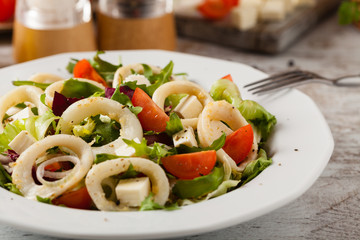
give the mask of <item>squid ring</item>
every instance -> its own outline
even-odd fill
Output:
[[[133,74],[133,72],[140,74],[142,74],[144,73],[144,69],[143,65],[139,63],[134,63],[136,64],[131,64],[121,67],[115,72],[114,76],[113,85],[112,83],[113,88],[115,88],[119,85],[120,85],[123,80],[127,77]],[[161,72],[161,68],[154,66],[150,65],[148,66],[152,69],[153,73],[158,74]]]
[[[35,74],[29,78],[29,81],[31,81],[39,83],[53,83],[65,79],[61,77],[54,74],[46,73],[38,73],[36,74]]]
[[[39,88],[32,86],[21,86],[17,88],[16,88],[5,95],[0,99],[1,104],[0,107],[0,119],[2,120],[4,117],[8,109],[17,104],[25,102],[30,102],[34,104],[38,109],[39,116],[47,111],[47,107],[41,102],[40,98],[43,93],[43,91]],[[4,126],[0,123],[0,132],[4,131]]]
[[[90,146],[85,141],[78,137],[60,134],[58,135],[49,136],[35,143],[22,153],[16,161],[12,175],[13,182],[24,196],[25,197],[31,199],[36,200],[36,196],[53,199],[75,186],[84,178],[91,167],[93,163],[93,157]],[[51,182],[43,180],[41,185],[37,185],[34,180],[32,174],[32,169],[37,158],[45,154],[47,150],[56,146],[64,147],[72,151],[79,160],[72,170],[61,179]]]
[[[197,128],[199,140],[201,146],[206,147],[210,146],[213,142],[221,136],[224,131],[227,136],[233,131],[238,129],[244,126],[248,125],[248,123],[239,111],[239,110],[229,103],[223,100],[221,101],[212,102],[206,105],[203,111],[200,115]],[[243,171],[244,167],[250,161],[256,158],[257,155],[258,145],[256,140],[257,138],[254,133],[254,138],[253,142],[252,147],[249,154],[245,160],[238,167],[233,160],[229,161],[228,158],[232,159],[224,152],[218,151],[218,155],[220,159],[224,162],[229,162],[233,170],[239,172]],[[220,121],[224,122],[230,127],[228,127]]]
[[[77,101],[68,107],[63,113],[59,122],[61,133],[67,134],[71,134],[74,125],[77,125],[87,117],[94,116],[99,114],[106,115],[112,119],[116,120],[121,124],[120,137],[114,141],[100,147],[92,147],[94,154],[103,153],[115,154],[115,150],[124,144],[125,144],[122,139],[136,139],[134,138],[142,139],[143,133],[141,125],[137,117],[125,106],[113,100],[100,97],[92,97]]]
[[[210,95],[201,87],[199,85],[189,81],[180,81],[176,81],[168,82],[160,86],[154,93],[151,99],[162,109],[164,109],[165,100],[169,95],[174,94],[183,94],[183,93],[196,96],[200,103],[204,106],[213,101]],[[196,130],[198,118],[190,118],[188,119],[181,119],[183,126],[190,126]]]
[[[46,104],[50,107],[52,107],[55,91],[59,93],[62,91],[64,84],[68,79],[63,80],[57,81],[48,86],[45,90],[45,94],[46,94],[45,100]],[[79,81],[91,83],[93,85],[104,90],[106,88],[101,84],[92,80],[81,78],[74,78]]]
[[[168,180],[164,171],[159,165],[147,159],[141,158],[119,158],[117,159],[109,160],[93,166],[87,175],[85,182],[88,191],[97,208],[104,211],[116,211],[127,210],[127,206],[121,203],[118,205],[114,202],[107,199],[106,198],[101,184],[103,180],[111,176],[127,171],[131,163],[135,171],[142,172],[150,178],[151,184],[151,190],[154,195],[154,201],[160,205],[164,205],[168,199],[170,188]]]

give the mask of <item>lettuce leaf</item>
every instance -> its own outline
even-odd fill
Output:
[[[149,196],[144,199],[141,204],[139,211],[157,210],[175,210],[179,209],[178,205],[176,203],[163,206],[155,202],[154,203],[153,197],[153,193],[150,193]]]
[[[37,140],[43,139],[46,135],[49,129],[49,127],[53,127],[55,130],[55,120],[60,118],[56,116],[50,111],[48,111],[43,114],[39,116],[33,116],[29,118],[25,119],[17,120],[6,125],[4,131],[0,135],[0,153],[10,149],[8,145],[21,131],[26,130]]]
[[[12,179],[8,172],[7,172],[1,163],[0,164],[0,187],[5,188],[6,188],[6,184],[11,183],[12,181]]]
[[[218,166],[215,166],[213,170],[210,174],[203,176],[190,180],[178,180],[175,184],[173,188],[173,193],[181,199],[198,198],[203,196],[215,190],[219,187],[223,180],[224,176],[224,169],[222,165]]]
[[[173,111],[170,115],[170,119],[167,123],[166,121],[166,133],[170,136],[171,136],[176,133],[182,130],[183,130],[183,126],[180,117],[175,113]]]
[[[277,122],[277,121],[274,115],[270,114],[266,109],[256,102],[251,100],[245,100],[240,103],[239,109],[241,113],[247,121],[251,122],[260,132],[261,133],[262,141],[266,141],[268,138],[273,129]]]
[[[74,79],[70,79],[66,81],[65,80],[63,87],[63,88],[60,93],[66,97],[69,98],[86,98],[91,96],[96,93],[104,93],[104,90],[88,82],[81,81]]]
[[[157,163],[159,163],[161,158],[167,156],[172,155],[176,153],[173,149],[169,149],[164,145],[160,144],[156,142],[151,146],[147,146],[147,141],[144,137],[140,143],[138,143],[133,140],[123,139],[124,142],[129,146],[134,148],[135,150],[135,156],[138,157],[142,157],[147,158]]]
[[[241,183],[241,185],[243,185],[255,178],[258,175],[265,169],[270,165],[272,164],[272,160],[271,158],[267,158],[267,154],[266,154],[265,150],[261,149],[259,151],[258,157],[259,155],[258,159],[254,160],[248,164],[247,165],[242,174]]]
[[[96,55],[93,58],[90,62],[94,69],[104,78],[106,82],[112,81],[114,79],[114,75],[118,68],[119,68],[123,65],[122,64],[120,60],[118,65],[115,65],[100,58],[99,54],[103,54],[106,52],[102,51],[97,51]]]
[[[81,124],[74,126],[73,131],[74,135],[80,137],[85,141],[89,143],[95,140],[93,146],[101,146],[109,143],[117,139],[120,135],[119,129],[121,127],[119,123],[109,118],[105,118],[109,121],[105,121],[100,115],[95,115],[97,116],[92,116],[83,121]]]
[[[50,84],[51,83],[39,83],[31,81],[25,80],[15,80],[17,81],[12,81],[12,84],[15,86],[19,86],[28,85],[37,87],[43,89],[41,90],[45,90]]]
[[[247,121],[252,123],[254,127],[257,128],[261,135],[262,141],[266,141],[277,122],[275,117],[271,114],[263,107],[255,101],[247,100],[242,100],[240,93],[237,87],[234,83],[229,80],[225,79],[220,79],[213,84],[211,88],[210,94],[214,100],[225,100],[230,103],[237,108]]]

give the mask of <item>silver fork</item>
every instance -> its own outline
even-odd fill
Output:
[[[307,71],[299,70],[295,70],[293,71],[289,71],[273,75],[267,78],[256,81],[246,85],[244,87],[254,94],[263,94],[268,92],[282,89],[292,87],[311,82],[316,82],[325,83],[331,85],[343,87],[360,87],[360,74],[343,76],[335,79],[326,78],[315,73]]]

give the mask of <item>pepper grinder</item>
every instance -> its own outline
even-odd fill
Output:
[[[103,50],[126,49],[157,49],[174,50],[176,46],[176,39],[175,24],[173,10],[173,0],[99,0],[97,16],[99,49]]]
[[[91,4],[89,0],[17,0],[13,34],[13,41],[14,57],[17,62],[22,62],[63,52],[78,51],[93,51],[97,49],[96,44],[94,26],[92,20]]]

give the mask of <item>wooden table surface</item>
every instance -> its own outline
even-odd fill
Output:
[[[266,215],[242,224],[218,231],[179,239],[195,240],[224,239],[360,239],[360,112],[360,88],[339,88],[317,84],[310,84],[297,88],[308,95],[314,100],[325,117],[331,129],[335,142],[335,148],[332,156],[326,168],[320,177],[308,191],[295,201]],[[360,31],[351,26],[338,26],[336,17],[334,16],[321,23],[284,53],[274,56],[243,52],[237,49],[227,48],[193,40],[180,38],[177,51],[219,58],[248,64],[256,67],[268,73],[273,73],[287,69],[291,63],[300,68],[310,70],[326,76],[334,77],[352,73],[360,73]],[[16,240],[20,239],[35,240],[55,240],[59,238],[48,237],[22,231],[9,226],[0,225],[0,240]],[[10,36],[0,35],[0,67],[13,64],[11,53]]]

